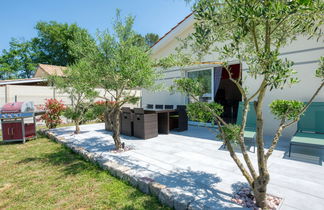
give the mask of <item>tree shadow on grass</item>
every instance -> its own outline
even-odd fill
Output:
[[[59,147],[57,150],[50,153],[41,154],[41,155],[37,157],[31,157],[27,158],[15,163],[20,164],[37,163],[44,164],[52,166],[58,166],[57,171],[58,170],[64,173],[56,179],[64,179],[68,176],[73,176],[81,173],[88,174],[96,174],[104,171],[98,165],[91,162],[86,161],[82,156],[75,153],[68,148],[64,147]],[[128,199],[135,204],[129,204],[121,209],[138,209],[137,205],[141,206],[145,209],[153,209],[151,210],[160,209],[170,209],[160,205],[156,198],[144,198],[146,195],[142,193],[138,190],[134,190],[132,193],[128,193]],[[138,199],[140,202],[136,203]],[[144,199],[144,201],[140,201]]]
[[[63,171],[64,175],[73,175],[83,172],[81,173],[88,171],[92,171],[99,168],[98,166],[90,163],[86,161],[83,157],[79,155],[74,153],[69,149],[65,147],[61,147],[55,150],[55,152],[42,154],[41,156],[35,157],[30,157],[17,162],[17,164],[27,164],[31,162],[38,162],[44,164],[49,164],[53,166],[59,166],[60,168],[59,170]]]

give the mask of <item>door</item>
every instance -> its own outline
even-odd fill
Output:
[[[22,126],[21,122],[12,122],[10,123],[2,123],[3,135],[3,140],[19,140],[23,139],[22,130]]]

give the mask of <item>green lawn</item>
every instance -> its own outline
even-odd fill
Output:
[[[61,145],[51,141],[46,138],[38,138],[37,140],[29,141],[25,144],[0,144],[0,209],[155,209],[168,209],[161,205],[155,197],[146,195],[129,185],[113,177],[93,164],[84,160],[83,158]]]

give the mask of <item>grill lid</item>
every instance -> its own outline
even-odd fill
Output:
[[[27,102],[22,102],[8,103],[3,106],[1,110],[1,113],[12,113],[29,112],[34,112],[35,109],[34,106],[33,102],[29,101]]]

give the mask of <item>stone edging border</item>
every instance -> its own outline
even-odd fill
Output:
[[[48,130],[42,129],[37,132],[43,135],[56,142],[62,144],[70,149],[74,152],[82,156],[89,161],[99,165],[101,169],[108,171],[112,175],[118,178],[127,182],[134,187],[138,188],[141,191],[146,194],[150,194],[157,197],[162,204],[175,209],[179,210],[203,208],[201,206],[197,206],[197,203],[193,203],[195,199],[193,195],[179,189],[171,188],[154,181],[153,179],[146,177],[142,177],[137,174],[134,170],[130,168],[116,163],[112,161],[103,161],[100,156],[97,156],[93,154],[81,147],[78,147],[70,143],[67,143],[63,137],[56,137],[55,134]]]

